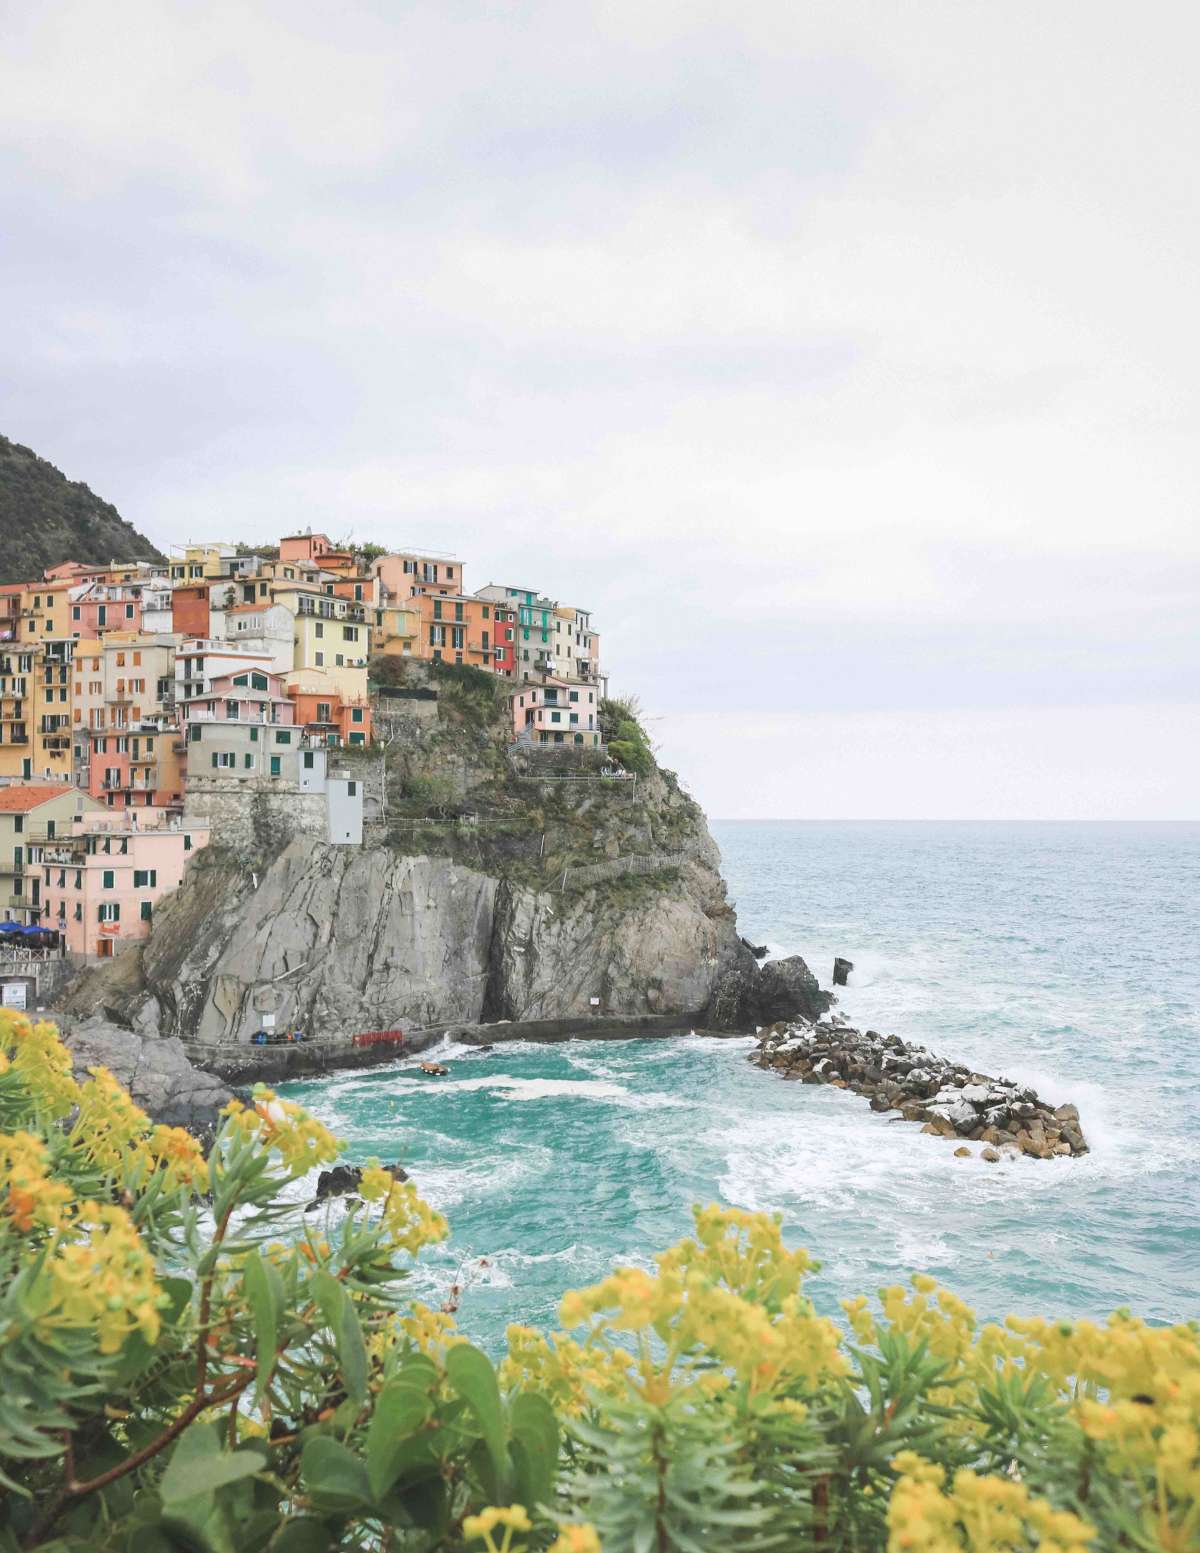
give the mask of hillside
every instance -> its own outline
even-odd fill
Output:
[[[738,936],[714,845],[699,807],[645,750],[638,781],[605,778],[603,755],[511,754],[505,684],[477,670],[411,663],[387,665],[392,686],[380,685],[377,731],[386,748],[340,755],[367,790],[368,824],[363,848],[327,846],[288,825],[286,814],[255,814],[245,835],[221,837],[195,861],[181,889],[158,910],[146,944],[85,975],[72,991],[67,1009],[81,1015],[103,1007],[140,1030],[222,1042],[245,1040],[268,1005],[282,1024],[325,1038],[392,1027],[398,1019],[422,1026],[483,1020],[585,1018],[591,1014],[694,1016],[718,1027],[751,1029],[820,1001],[814,982],[789,982],[787,964],[762,973]],[[627,707],[605,703],[602,719],[633,719]]]
[[[0,583],[38,579],[46,568],[70,559],[89,564],[136,560],[163,560],[161,553],[120,515],[116,508],[96,495],[84,483],[68,480],[57,468],[27,448],[0,435]]]

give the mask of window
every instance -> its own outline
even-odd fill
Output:
[[[24,822],[24,816],[20,815],[14,815],[14,829],[15,833],[19,834],[23,832]]]
[[[551,723],[557,723],[561,721],[561,713],[557,711],[551,711]]]
[[[269,689],[269,683],[266,675],[259,673],[253,673],[251,676],[251,687],[257,690],[266,691]]]
[[[349,781],[347,785],[347,793],[349,797],[355,797],[357,794],[357,781]]]
[[[315,657],[315,666],[320,667],[324,665],[324,654],[321,652],[316,652]]]
[[[454,607],[455,612],[454,616],[455,620],[460,621],[464,620],[464,606],[460,603],[456,603]]]
[[[485,605],[482,608],[482,618],[486,620],[490,619],[490,610],[489,606]]]
[[[308,751],[303,753],[303,764],[305,769],[310,770],[314,768],[315,760],[313,752]]]
[[[254,765],[254,756],[248,752],[244,754],[243,761],[244,769],[249,770],[253,769]]]
[[[343,626],[342,631],[343,641],[356,642],[358,639],[358,628],[355,626]]]
[[[351,720],[355,723],[362,723],[364,716],[362,708],[353,708],[351,711]]]
[[[281,757],[273,755],[270,758],[270,775],[275,778],[281,774]]]
[[[291,733],[289,729],[286,731],[277,731],[275,735],[275,743],[278,745],[290,745],[291,739]]]
[[[433,602],[433,614],[435,619],[440,619],[442,616],[442,604],[440,599],[435,599]]]
[[[120,904],[115,902],[103,902],[98,909],[98,921],[103,922],[120,922]]]
[[[149,922],[152,918],[152,904],[150,900],[144,900],[140,902],[140,920]]]
[[[135,870],[133,876],[134,889],[138,889],[150,887],[156,887],[157,881],[156,870]]]
[[[344,666],[345,662],[344,655],[340,653],[335,655],[335,666],[340,667]]]
[[[578,691],[572,690],[569,694],[569,700],[576,703],[579,699],[579,695]]]
[[[102,887],[105,889],[113,889],[115,886],[115,871],[105,869],[102,874]]]
[[[192,849],[192,839],[190,834],[184,834],[184,850],[188,851]]]
[[[250,727],[250,738],[251,742],[257,742],[259,731],[257,727]]]
[[[315,636],[318,638],[323,638],[324,633],[323,624],[324,623],[318,622],[315,625]]]
[[[240,715],[239,703],[235,700],[227,699],[225,703],[226,716],[227,720],[238,720]]]

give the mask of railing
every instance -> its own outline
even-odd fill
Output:
[[[679,866],[688,860],[688,854],[681,852],[638,855],[609,859],[596,864],[564,868],[560,889],[579,888],[613,878],[634,875],[650,875]]]

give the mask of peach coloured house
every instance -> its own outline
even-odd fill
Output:
[[[110,632],[140,632],[142,625],[142,586],[138,584],[95,582],[73,591],[68,613],[70,636],[91,640]]]
[[[29,866],[38,873],[42,899],[42,923],[62,933],[68,952],[87,960],[112,957],[127,945],[149,936],[157,903],[181,884],[188,861],[210,841],[209,826],[158,816],[156,825],[131,814],[120,819],[90,816],[67,836],[41,842],[29,848]]]
[[[381,581],[388,597],[402,601],[407,599],[416,585],[447,594],[460,594],[463,590],[463,567],[454,556],[436,553],[401,552],[378,557],[372,564],[372,572]]]
[[[354,560],[353,552],[341,549],[333,544],[326,534],[308,532],[303,534],[281,537],[279,548],[279,561],[284,562],[306,562],[332,570],[343,570],[353,566]]]

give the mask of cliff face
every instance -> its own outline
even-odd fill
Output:
[[[296,836],[262,874],[215,854],[192,869],[185,884],[158,913],[153,936],[135,964],[132,956],[84,979],[70,1000],[75,1012],[88,1012],[100,1002],[141,1029],[217,1042],[245,1040],[272,1013],[277,1025],[327,1037],[414,1024],[588,1016],[595,997],[604,1013],[702,1013],[720,977],[738,969],[753,975],[753,960],[741,946],[719,876],[700,859],[685,861],[666,878],[637,878],[578,891],[531,887],[446,857],[399,855],[386,846],[341,849]]]
[[[770,1002],[770,1017],[804,1013],[812,988],[798,980],[799,1002],[772,967],[764,974],[741,941],[703,813],[670,774],[650,766],[635,783],[601,777],[602,760],[510,759],[504,684],[441,675],[438,703],[424,702],[420,718],[402,712],[379,719],[389,751],[360,755],[356,769],[369,795],[368,843],[360,849],[329,846],[303,835],[262,834],[257,857],[214,845],[195,860],[181,889],[158,909],[149,943],[80,979],[67,1007],[83,1015],[101,1006],[145,1033],[175,1034],[214,1043],[242,1042],[263,1025],[337,1038],[398,1025],[586,1017],[590,1014],[674,1014],[730,1028],[753,1028]]]

